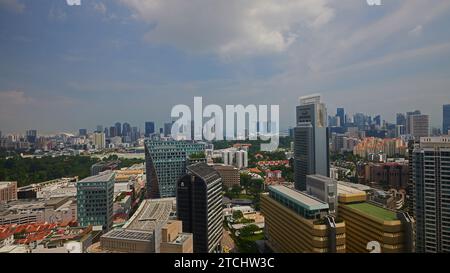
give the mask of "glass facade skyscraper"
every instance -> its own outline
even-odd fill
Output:
[[[175,197],[176,193],[176,183],[180,177],[186,173],[186,169],[188,157],[192,154],[203,152],[205,151],[205,145],[201,143],[197,143],[189,141],[175,141],[153,140],[148,140],[145,144],[147,187],[147,198],[158,198]]]
[[[441,132],[445,135],[448,135],[450,130],[450,104],[446,104],[448,105],[443,105],[443,132]]]

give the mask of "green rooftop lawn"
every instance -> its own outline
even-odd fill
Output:
[[[347,205],[349,207],[360,211],[364,213],[375,217],[380,219],[384,221],[388,221],[397,220],[396,214],[394,212],[368,203],[359,203],[355,204],[351,204]]]

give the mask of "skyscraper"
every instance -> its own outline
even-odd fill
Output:
[[[112,138],[117,136],[117,128],[115,126],[111,126],[109,130],[109,137]]]
[[[189,233],[193,233],[194,247],[194,253],[211,253],[219,250],[223,232],[222,224],[223,220],[222,205],[222,179],[218,172],[213,167],[203,163],[197,163],[187,167],[187,173],[178,180],[177,187],[177,213],[178,219],[182,221],[183,228],[183,232]]]
[[[145,137],[149,137],[153,134],[155,133],[155,123],[153,122],[145,122]]]
[[[103,230],[108,230],[112,228],[113,220],[113,204],[115,176],[114,172],[110,171],[104,173],[86,178],[76,183],[77,189],[77,220],[80,226],[102,226]]]
[[[321,103],[321,99],[320,95],[315,95],[300,98],[300,106],[297,106],[297,125],[294,130],[294,155],[295,189],[302,191],[306,190],[306,176],[312,174],[319,174],[325,176],[329,176],[329,149],[328,140],[327,117],[327,112],[325,104]]]
[[[410,134],[415,137],[414,138],[418,139],[422,137],[426,137],[429,136],[430,129],[429,126],[429,116],[420,114],[418,115],[413,115],[409,116],[409,124]]]
[[[79,129],[79,136],[87,136],[87,129]]]
[[[129,123],[125,122],[124,124],[123,122],[122,129],[122,136],[126,137],[127,136],[131,136],[131,125]]]
[[[450,157],[450,137],[428,137],[420,139],[420,144],[415,146],[412,158],[412,174],[415,198],[414,198],[416,222],[416,252],[428,252],[433,253],[450,252]]]
[[[33,144],[36,143],[37,137],[37,130],[30,130],[26,131],[26,138],[28,142]]]
[[[122,127],[120,122],[116,122],[118,123],[115,123],[116,136],[122,136]]]
[[[93,135],[93,144],[94,144],[96,149],[104,149],[106,147],[105,134],[101,132],[95,132]]]
[[[406,117],[406,132],[407,134],[411,134],[411,128],[412,124],[411,126],[412,119],[410,117],[414,115],[421,115],[421,111],[417,110],[413,111],[415,112],[407,112]]]
[[[205,148],[204,144],[185,141],[172,141],[148,140],[145,144],[147,187],[147,198],[156,198],[175,197],[176,191],[176,183],[179,178],[186,173],[187,160],[190,155],[202,152],[204,153]]]
[[[345,109],[343,108],[337,108],[337,115],[335,116],[339,117],[339,125],[340,127],[344,127],[346,123],[345,116]]]
[[[405,114],[401,113],[397,113],[396,118],[396,125],[400,125],[405,127],[406,129],[406,118]]]
[[[167,137],[171,135],[171,131],[173,122],[169,123],[165,123],[164,126],[164,136]]]
[[[449,135],[450,127],[450,104],[446,104],[448,105],[443,105],[443,129],[442,133],[445,135]]]

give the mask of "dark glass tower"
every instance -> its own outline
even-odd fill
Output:
[[[306,191],[306,175],[319,174],[325,176],[329,176],[329,148],[328,139],[327,116],[327,112],[325,104],[321,103],[321,97],[317,95],[300,98],[300,106],[297,106],[297,125],[294,130],[294,156],[295,188],[300,191]]]
[[[146,122],[145,125],[145,137],[149,137],[153,134],[155,133],[155,123],[153,122]]]
[[[183,232],[189,233],[193,233],[193,242],[194,253],[211,253],[219,250],[222,237],[222,224],[223,220],[222,207],[222,179],[218,172],[213,167],[209,166],[205,163],[198,163],[187,167],[187,174],[182,176],[177,185],[177,211],[178,219],[183,222]]]
[[[446,105],[443,105],[443,132],[441,132],[445,135],[448,135],[448,133],[450,130],[450,104]]]

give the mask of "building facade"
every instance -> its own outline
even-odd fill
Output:
[[[312,174],[320,174],[324,176],[329,176],[329,153],[327,119],[327,112],[325,104],[321,103],[321,96],[309,96],[300,98],[300,106],[297,106],[296,112],[297,125],[294,130],[294,154],[295,188],[302,191],[306,190],[306,176]]]
[[[443,105],[443,129],[442,133],[445,135],[450,135],[450,104],[446,104],[448,105]]]
[[[177,184],[177,218],[183,222],[183,231],[187,233],[193,233],[194,249],[194,253],[208,253],[217,252],[220,248],[220,243],[223,235],[222,190],[222,179],[218,172],[212,167],[204,163],[198,163],[187,167],[187,174],[181,177]]]
[[[145,144],[147,187],[147,198],[157,198],[176,197],[176,185],[179,178],[186,173],[186,169],[188,157],[192,154],[204,153],[205,148],[204,144],[187,141],[174,141],[152,140],[148,140]]]
[[[269,186],[269,193],[261,194],[261,206],[262,212],[265,218],[265,230],[266,244],[273,252],[278,253],[345,253],[346,249],[345,242],[346,225],[343,221],[337,222],[337,219],[329,215],[329,208],[328,204],[318,199],[301,192],[282,186]]]
[[[80,226],[102,226],[103,230],[108,230],[112,227],[113,221],[113,210],[114,186],[115,176],[114,172],[109,171],[96,176],[92,176],[79,181],[77,184],[77,218]]]
[[[415,215],[417,223],[416,238],[416,248],[417,252],[429,252],[433,253],[444,252],[450,252],[450,137],[429,137],[420,139],[420,144],[415,146],[412,157],[412,177],[414,185],[414,195]]]
[[[224,186],[230,189],[234,186],[239,186],[240,184],[240,176],[239,169],[235,168],[235,167],[222,164],[216,164],[212,167],[219,173],[222,178],[223,187]]]
[[[4,202],[8,202],[13,200],[17,200],[18,199],[17,192],[17,182],[13,181],[15,182],[0,182],[0,203]]]

